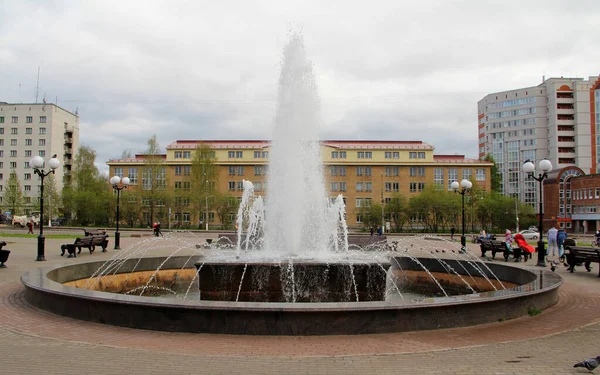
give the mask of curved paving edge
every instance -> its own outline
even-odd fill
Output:
[[[206,355],[229,356],[287,356],[291,357],[373,355],[429,352],[543,337],[575,329],[599,321],[600,295],[584,291],[576,285],[563,285],[560,290],[558,303],[537,316],[521,318],[509,321],[462,328],[389,334],[350,336],[246,336],[174,333],[129,329],[66,318],[35,308],[24,300],[24,287],[18,282],[3,283],[0,292],[2,303],[0,307],[0,327],[27,335],[98,345],[141,349],[183,354],[196,354],[200,351]],[[571,319],[563,318],[572,315]],[[360,336],[360,340],[352,339]]]

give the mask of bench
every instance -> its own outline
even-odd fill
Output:
[[[10,253],[10,250],[3,250],[2,247],[6,246],[7,243],[5,241],[1,241],[0,244],[0,268],[6,268],[5,262],[7,261]]]
[[[580,265],[583,263],[587,271],[590,272],[591,270],[591,262],[600,263],[600,249],[590,247],[574,246],[565,246],[566,258],[568,265],[567,271],[574,272],[576,265]],[[599,271],[598,277],[600,277],[600,266]]]
[[[480,239],[480,246],[482,255],[480,256],[484,257],[487,251],[491,251],[492,255],[492,259],[495,259],[495,255],[498,253],[502,253],[505,261],[508,261],[510,254],[514,257],[515,261],[520,261],[522,254],[525,262],[526,261],[531,258],[531,254],[523,254],[522,249],[518,247],[511,247],[507,246],[506,242],[502,241],[486,239]]]
[[[82,228],[86,237],[90,236],[105,235],[106,235],[106,230],[104,229],[96,229],[89,231],[86,230],[88,229]]]
[[[82,248],[88,248],[91,255],[95,251],[95,247],[98,246],[102,247],[102,252],[107,252],[106,248],[108,247],[108,235],[94,235],[81,238],[77,238],[73,244],[65,244],[61,246],[61,257],[66,253],[65,252],[69,253],[68,258],[76,257],[76,249],[78,249],[77,255],[81,253]]]

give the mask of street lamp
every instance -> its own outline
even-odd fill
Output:
[[[116,222],[115,243],[114,250],[120,250],[120,237],[119,226],[120,216],[119,205],[120,191],[128,187],[130,180],[127,176],[122,179],[118,176],[114,176],[110,179],[110,183],[115,191],[117,191],[117,195],[116,218]]]
[[[535,166],[532,162],[528,160],[524,163],[522,168],[525,173],[527,173],[529,178],[532,178],[539,182],[539,221],[538,226],[539,236],[537,252],[538,250],[538,260],[536,266],[546,267],[545,258],[545,253],[543,237],[543,180],[547,178],[549,173],[552,169],[552,165],[550,161],[546,159],[539,162],[538,168],[539,172],[536,178],[535,173]]]
[[[46,172],[43,170],[45,162],[43,158],[39,156],[33,157],[30,161],[30,166],[34,168],[34,173],[41,177],[40,194],[40,219],[39,221],[40,233],[38,237],[38,245],[36,261],[45,261],[45,237],[43,236],[44,218],[43,214],[44,206],[44,200],[43,196],[44,192],[44,178],[50,174],[54,174],[56,169],[60,166],[60,162],[55,155],[47,162],[50,169]]]
[[[456,180],[452,182],[451,187],[455,192],[461,194],[462,198],[462,226],[461,247],[461,252],[464,253],[466,252],[466,248],[465,225],[465,194],[469,192],[472,187],[472,182],[466,179],[463,179],[460,184],[461,190],[459,190],[459,184]]]

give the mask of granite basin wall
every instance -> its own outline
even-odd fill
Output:
[[[190,301],[116,294],[75,288],[61,283],[90,276],[104,263],[93,262],[63,267],[42,268],[29,271],[23,275],[22,281],[25,286],[25,298],[30,304],[54,313],[78,319],[134,328],[178,332],[266,335],[324,335],[385,333],[457,327],[472,325],[514,318],[528,314],[531,309],[542,310],[556,303],[562,279],[558,275],[546,270],[528,271],[497,263],[487,263],[490,270],[497,275],[505,275],[509,282],[528,279],[532,281],[514,288],[471,295],[443,298],[432,298],[415,304],[404,301],[353,302],[333,303],[277,303],[202,301]],[[155,267],[166,258],[146,258],[140,263],[147,267]],[[168,261],[179,266],[191,266],[189,257],[178,257]],[[393,263],[402,264],[406,260],[395,257]]]

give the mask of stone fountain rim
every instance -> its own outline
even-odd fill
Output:
[[[429,298],[425,301],[408,301],[399,303],[386,301],[362,302],[331,302],[315,303],[307,302],[295,303],[273,302],[240,302],[218,301],[196,301],[156,297],[134,296],[107,292],[87,290],[62,284],[49,278],[48,274],[53,271],[71,267],[89,266],[95,264],[102,265],[106,261],[93,261],[67,265],[59,265],[48,267],[43,267],[27,271],[21,276],[21,281],[26,288],[45,293],[81,299],[119,304],[145,305],[151,307],[236,311],[240,310],[255,311],[317,312],[322,311],[359,311],[416,309],[451,306],[499,301],[545,293],[561,286],[563,281],[560,276],[545,269],[541,269],[534,272],[522,268],[518,268],[522,272],[526,272],[535,276],[537,281],[537,274],[557,279],[551,286],[529,291],[515,291],[507,290],[506,295],[494,295],[498,292],[486,292],[475,295],[466,295],[450,297]],[[517,268],[511,266],[498,263],[490,263],[497,267]],[[189,256],[173,257],[189,259]],[[152,257],[158,259],[165,259],[168,257]]]

